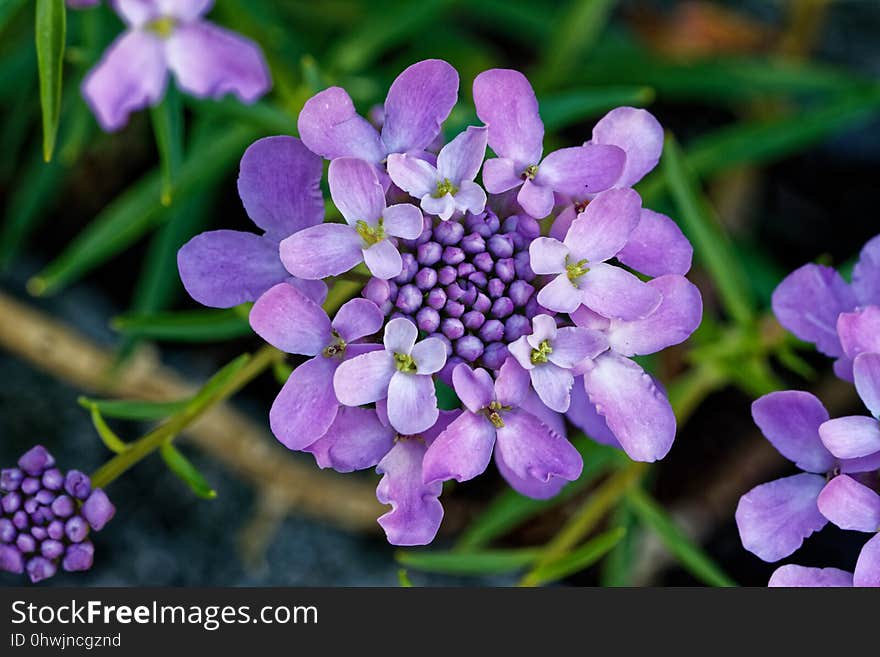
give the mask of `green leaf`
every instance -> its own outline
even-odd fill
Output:
[[[461,402],[453,389],[444,383],[438,377],[434,382],[439,409],[444,410],[453,410],[461,408]]]
[[[398,577],[399,583],[401,587],[407,588],[414,587],[409,577],[406,569],[402,568],[398,570]]]
[[[597,536],[556,561],[550,562],[536,569],[533,575],[535,584],[544,584],[557,581],[587,568],[596,563],[616,546],[626,534],[626,528],[618,527]]]
[[[84,407],[90,410],[97,409],[101,416],[136,421],[147,421],[164,419],[173,415],[186,408],[190,400],[189,399],[167,402],[157,402],[133,400],[114,400],[94,399],[86,397],[80,397],[78,401]]]
[[[541,553],[540,549],[532,548],[505,550],[492,550],[477,552],[437,551],[401,551],[396,554],[397,561],[407,567],[427,572],[469,576],[476,576],[516,572],[531,564]]]
[[[627,533],[607,555],[603,561],[600,576],[600,585],[604,587],[621,587],[630,586],[632,569],[636,554],[636,538],[639,526],[637,521],[625,499],[612,514],[610,522],[612,526],[623,528]]]
[[[170,470],[189,486],[193,493],[204,499],[215,499],[217,494],[204,477],[195,467],[172,443],[168,442],[160,446],[160,454]]]
[[[654,98],[653,90],[649,87],[635,86],[612,86],[586,89],[581,89],[542,96],[540,100],[541,117],[548,132],[557,131],[584,120],[595,117],[613,108],[621,106],[644,106],[651,103]]]
[[[29,0],[4,0],[4,2],[0,3],[0,35],[2,33],[18,12],[25,4]]]
[[[187,342],[223,341],[252,334],[246,318],[242,317],[239,311],[232,309],[206,309],[201,310],[174,312],[165,312],[141,315],[134,314],[117,316],[112,322],[112,327],[127,336],[145,339]]]
[[[647,493],[637,487],[630,490],[627,499],[633,511],[646,526],[654,530],[673,555],[677,558],[684,568],[701,581],[711,586],[732,587],[737,585],[701,548],[690,540],[675,524],[662,508]]]
[[[63,62],[66,34],[66,11],[65,0],[36,0],[35,25],[35,34],[43,125],[43,155],[46,162],[51,161],[55,145],[61,109]]]
[[[250,354],[243,354],[226,365],[212,376],[192,399],[188,401],[186,409],[189,413],[197,411],[204,406],[211,403],[215,395],[223,391],[224,387],[252,360]]]
[[[698,181],[684,160],[680,147],[673,137],[669,136],[666,140],[662,168],[666,181],[677,207],[678,217],[694,245],[694,251],[711,276],[725,308],[731,317],[743,325],[752,324],[754,317],[754,307],[747,276],[736,256],[728,236],[700,190]]]
[[[128,449],[128,444],[118,437],[105,422],[97,405],[92,404],[86,406],[90,411],[91,418],[94,426],[100,438],[108,448],[115,453],[122,453]],[[83,404],[83,398],[81,398],[79,403]]]
[[[180,96],[173,85],[169,85],[165,97],[162,102],[151,108],[151,116],[154,134],[160,158],[161,184],[160,202],[166,207],[171,205],[174,182],[183,160],[183,109]]]

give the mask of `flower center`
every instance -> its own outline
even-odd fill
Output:
[[[566,273],[568,278],[572,283],[576,283],[579,278],[589,272],[588,261],[584,259],[574,263],[570,263],[566,264]]]
[[[376,226],[369,225],[366,221],[360,220],[356,221],[356,231],[368,248],[385,239],[385,232],[383,224],[383,220],[381,216]]]
[[[549,356],[553,350],[549,340],[543,340],[537,349],[532,350],[530,357],[532,364],[536,365],[547,362]]]
[[[489,406],[483,409],[486,416],[496,428],[503,428],[505,425],[500,411],[509,411],[513,407],[501,405],[499,401],[492,401]]]
[[[457,186],[447,178],[437,183],[437,189],[433,196],[436,198],[441,198],[447,194],[455,195],[459,190]]]
[[[160,37],[164,39],[170,37],[176,26],[176,21],[173,17],[161,17],[147,24],[146,28]]]
[[[579,202],[574,203],[574,207],[576,216],[584,212],[589,204],[590,200],[577,201]]]
[[[536,176],[538,172],[538,164],[534,164],[528,166],[521,174],[521,179],[525,181],[526,180],[533,180]]]
[[[345,341],[341,338],[336,330],[332,330],[332,335],[335,340],[322,351],[322,355],[327,358],[337,357],[341,358],[344,356],[347,345]]]
[[[394,353],[395,368],[399,371],[405,373],[415,373],[417,369],[416,363],[412,356],[408,354],[398,353]]]

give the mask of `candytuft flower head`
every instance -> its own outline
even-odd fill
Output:
[[[56,467],[54,457],[43,447],[38,444],[19,458],[18,467],[0,471],[0,572],[25,573],[35,583],[53,576],[60,567],[69,572],[88,570],[93,565],[94,545],[88,539],[90,531],[100,531],[112,518],[116,510],[102,489],[92,489],[88,476],[75,470],[63,473]]]
[[[270,75],[260,48],[250,40],[236,33],[217,26],[201,18],[211,9],[214,0],[116,0],[112,6],[129,27],[107,50],[98,64],[89,73],[83,82],[82,93],[103,129],[109,132],[116,131],[125,125],[131,112],[159,103],[164,95],[169,72],[173,73],[180,88],[193,96],[217,98],[233,92],[242,102],[251,103],[267,92],[271,85]]]

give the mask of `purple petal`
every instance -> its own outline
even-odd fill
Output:
[[[539,237],[532,241],[529,247],[530,266],[533,272],[540,275],[547,274],[556,274],[564,272],[569,251],[568,247],[556,239],[545,237]]]
[[[538,219],[548,216],[552,212],[555,202],[555,196],[551,187],[542,185],[532,180],[525,180],[517,195],[517,201],[526,213]]]
[[[377,499],[383,504],[391,504],[392,510],[377,519],[386,533],[389,542],[395,545],[425,545],[433,540],[442,520],[443,510],[438,498],[442,491],[442,482],[422,484],[422,463],[426,448],[422,442],[414,439],[404,439],[396,442],[390,451],[378,465],[376,471],[383,476],[376,490]]]
[[[384,190],[378,179],[375,168],[364,160],[353,157],[342,157],[331,161],[328,172],[328,182],[333,201],[349,225],[355,226],[358,221],[364,221],[371,226],[377,223],[386,208]]]
[[[413,322],[405,318],[395,318],[388,322],[385,329],[383,341],[386,350],[390,352],[405,354],[411,353],[418,337],[418,330]]]
[[[862,353],[854,360],[854,377],[856,388],[861,399],[872,414],[880,419],[880,353]]]
[[[177,255],[177,263],[182,283],[192,298],[206,306],[218,308],[229,308],[245,302],[254,301],[269,288],[290,278],[279,258],[278,243],[269,238],[251,233],[228,230],[218,230],[199,234],[182,246]]]
[[[579,284],[583,302],[587,307],[605,317],[627,320],[634,320],[646,317],[659,307],[662,297],[658,291],[623,269],[606,263],[591,264],[589,272],[580,279]]]
[[[807,392],[797,391],[776,391],[763,396],[752,403],[752,416],[762,433],[781,454],[793,462],[800,468],[809,472],[824,473],[832,469],[836,460],[823,444],[819,436],[819,428],[830,417],[819,399]]]
[[[438,216],[443,222],[449,220],[455,212],[456,206],[454,197],[451,194],[447,193],[438,198],[428,193],[422,197],[420,203],[421,208],[426,214]]]
[[[483,473],[487,467],[493,451],[496,429],[488,419],[481,414],[465,412],[451,423],[433,442],[425,455],[423,466],[423,480],[428,483],[445,481],[451,479],[461,482],[469,480]]]
[[[826,448],[834,455],[842,459],[851,459],[870,455],[880,450],[880,422],[872,417],[858,416],[849,416],[825,421],[819,428],[820,437]]]
[[[415,63],[403,71],[391,85],[384,104],[385,118],[382,130],[382,140],[388,153],[427,149],[440,133],[440,128],[457,101],[459,81],[458,74],[452,66],[443,60],[431,59]]]
[[[564,242],[570,251],[572,261],[586,259],[590,264],[603,262],[613,257],[624,247],[640,220],[641,212],[641,200],[638,194],[630,189],[613,189],[600,194],[588,204],[584,212],[574,220],[565,238]]]
[[[845,475],[838,475],[826,484],[818,497],[817,502],[820,512],[830,521],[842,529],[873,533],[880,530],[880,496],[870,488]]]
[[[770,578],[768,586],[789,588],[800,587],[852,587],[853,574],[836,568],[812,568],[791,564],[787,564],[777,569]]]
[[[780,323],[802,340],[814,343],[821,352],[832,357],[842,356],[842,351],[837,333],[838,316],[855,308],[856,300],[853,292],[837,271],[829,267],[809,264],[794,271],[782,281],[773,293],[772,302],[773,311]]]
[[[527,370],[520,366],[516,359],[512,357],[508,357],[500,368],[495,384],[495,397],[501,404],[515,407],[521,404],[530,390],[530,376]]]
[[[214,0],[160,0],[159,4],[162,8],[164,14],[175,18],[181,21],[192,21],[208,13],[214,3]]]
[[[661,276],[667,274],[686,274],[691,268],[693,252],[693,247],[675,222],[665,215],[643,208],[637,226],[630,235],[627,244],[617,253],[617,258],[624,264],[648,276]]]
[[[745,548],[767,562],[773,562],[788,556],[801,546],[804,539],[825,526],[827,520],[819,511],[816,500],[825,483],[824,476],[803,473],[759,485],[741,497],[735,515],[742,543]]]
[[[553,476],[546,482],[531,477],[521,478],[505,463],[496,449],[494,460],[499,472],[513,490],[529,498],[543,500],[555,497],[569,482],[565,479]]]
[[[565,416],[589,437],[598,443],[622,449],[619,442],[609,428],[604,418],[600,416],[586,394],[582,378],[576,378],[572,389],[570,406]]]
[[[571,372],[550,362],[547,362],[536,366],[530,370],[530,374],[532,385],[535,391],[548,408],[563,414],[568,408],[570,403],[570,391],[573,384],[573,376]]]
[[[438,372],[444,367],[447,357],[446,346],[440,339],[434,338],[427,338],[415,344],[411,352],[411,355],[415,361],[418,375],[429,375]]]
[[[702,319],[702,300],[699,290],[683,276],[675,275],[667,275],[649,281],[647,285],[661,293],[661,303],[652,313],[643,319],[630,321],[613,320],[609,328],[608,337],[612,350],[626,356],[652,354],[687,340],[699,325]]]
[[[527,336],[527,340],[531,347],[535,349],[539,348],[540,344],[545,341],[554,341],[557,335],[557,327],[556,320],[548,314],[540,314],[533,318],[532,323],[532,333]]]
[[[522,180],[520,176],[521,171],[517,171],[515,162],[508,158],[494,158],[486,160],[483,166],[482,180],[486,191],[492,194],[498,194],[514,188],[522,184]]]
[[[345,273],[364,260],[363,241],[354,229],[348,225],[327,223],[307,228],[292,235],[280,242],[280,259],[289,273],[300,278],[315,280]]]
[[[367,336],[372,335],[380,330],[384,321],[384,316],[377,306],[369,300],[356,298],[345,303],[338,311],[332,322],[332,327],[345,342],[351,342]]]
[[[83,96],[103,129],[108,132],[116,131],[125,125],[131,112],[156,104],[164,95],[168,76],[165,60],[163,42],[156,36],[145,31],[133,30],[125,33],[109,46],[93,69],[85,77],[82,87]]]
[[[390,154],[387,160],[387,170],[390,177],[396,186],[413,196],[417,198],[432,194],[437,190],[437,185],[440,179],[436,168],[421,158],[403,153]]]
[[[277,439],[290,450],[303,450],[326,433],[331,426],[337,414],[339,407],[333,384],[334,374],[339,363],[337,359],[324,357],[319,355],[298,366],[290,375],[272,405],[269,416],[270,426]]]
[[[472,86],[477,115],[488,127],[488,143],[498,156],[514,160],[516,164],[523,167],[539,163],[543,147],[544,127],[539,115],[537,99],[530,84],[524,75],[518,71],[506,69],[492,69],[478,74]]]
[[[880,234],[867,242],[860,253],[860,257],[853,270],[852,281],[852,287],[860,305],[865,306],[871,305],[880,306]]]
[[[490,374],[486,370],[479,368],[473,370],[466,364],[462,363],[455,367],[452,374],[453,387],[456,393],[468,410],[475,414],[488,407],[495,397],[494,384]]]
[[[389,422],[401,435],[413,435],[418,434],[432,427],[437,420],[439,412],[433,379],[430,375],[412,374],[397,372],[392,376],[388,389],[388,395],[387,410]]]
[[[530,358],[532,350],[532,346],[528,343],[527,336],[522,336],[507,346],[510,354],[518,363],[521,367],[528,371],[532,371],[535,367]]]
[[[403,239],[412,240],[418,238],[423,229],[424,221],[423,216],[417,207],[411,204],[397,204],[386,208],[383,214],[383,223],[385,230],[389,235]]]
[[[485,208],[487,200],[486,192],[477,184],[471,181],[463,181],[460,185],[459,190],[453,197],[455,204],[455,208],[461,212],[469,212],[473,214],[481,214]]]
[[[123,20],[129,25],[138,27],[143,25],[162,16],[162,8],[157,0],[113,0],[113,7]]]
[[[93,490],[82,506],[81,511],[82,516],[88,523],[92,530],[99,531],[104,528],[114,516],[116,511],[115,507],[102,489],[98,488]]]
[[[584,374],[584,385],[589,399],[630,458],[637,461],[652,462],[664,458],[671,448],[676,433],[676,419],[666,396],[659,390],[651,377],[637,364],[612,352],[608,352],[594,360],[595,366]]]
[[[363,251],[363,258],[366,265],[371,274],[377,278],[388,280],[400,274],[403,265],[401,256],[396,247],[392,242],[387,239],[383,239]]]
[[[630,187],[640,180],[655,167],[659,160],[663,148],[664,138],[663,129],[655,117],[646,110],[629,107],[619,107],[610,111],[594,126],[591,143],[615,145],[625,152],[625,165],[616,185],[620,187]]]
[[[250,312],[250,323],[255,332],[272,345],[288,353],[313,356],[321,352],[331,341],[331,323],[325,311],[316,303],[295,287],[282,282],[270,289],[257,300]]]
[[[359,406],[377,401],[386,397],[388,392],[389,383],[396,370],[394,363],[393,355],[387,351],[382,350],[371,352],[357,356],[340,364],[337,369],[333,379],[333,385],[337,398],[341,404],[348,406]]]
[[[550,187],[555,191],[571,198],[580,199],[609,188],[619,179],[626,157],[624,152],[619,147],[593,144],[588,144],[583,146],[559,149],[547,155],[541,163],[535,181],[539,184]]]
[[[537,302],[543,307],[556,312],[573,313],[582,303],[583,295],[579,289],[574,285],[566,274],[562,273],[541,288],[537,296]]]
[[[297,124],[299,136],[309,149],[325,158],[331,160],[342,157],[357,157],[374,164],[382,161],[386,154],[378,132],[367,120],[358,115],[349,94],[340,87],[331,87],[318,93],[305,103],[299,115]]]
[[[872,538],[866,543],[861,551],[855,567],[853,578],[853,585],[857,587],[880,587],[880,533]]]
[[[518,477],[522,479],[533,479],[542,483],[548,483],[554,476],[572,482],[579,477],[583,466],[582,458],[575,448],[565,439],[553,432],[532,414],[518,408],[503,414],[504,427],[497,429],[496,458]]]
[[[553,432],[566,439],[568,432],[565,420],[565,415],[549,409],[532,389],[527,387],[524,395],[518,407],[524,411],[530,413]],[[523,371],[517,364],[516,366],[519,370]]]
[[[285,135],[259,139],[246,150],[241,160],[238,182],[238,191],[248,215],[258,227],[280,240],[304,228],[322,223],[324,213],[324,202],[320,187],[323,169],[321,158],[308,150],[300,140]]]
[[[552,342],[552,351],[549,355],[549,361],[561,367],[570,369],[585,359],[592,359],[608,349],[608,341],[604,334],[600,332],[578,327],[565,327],[559,329],[555,338]]]
[[[341,407],[333,423],[323,436],[303,450],[313,454],[320,468],[332,468],[338,472],[345,473],[375,467],[394,445],[395,432],[381,423],[373,409]]]
[[[458,135],[441,149],[437,161],[437,167],[441,179],[447,179],[456,184],[466,181],[474,180],[482,164],[486,150],[488,135],[487,128],[471,126]]]
[[[837,321],[837,331],[843,351],[851,359],[863,353],[880,353],[880,306],[870,306],[855,312],[845,312],[840,315]]]

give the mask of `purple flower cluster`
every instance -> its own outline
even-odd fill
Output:
[[[87,539],[91,530],[100,531],[112,518],[116,510],[102,489],[93,489],[88,476],[76,470],[63,473],[56,467],[54,459],[43,446],[35,446],[21,457],[16,468],[0,470],[0,572],[27,573],[33,583],[54,576],[59,565],[66,571],[84,571],[92,567],[95,546]]]
[[[513,488],[529,497],[549,498],[581,474],[582,458],[566,438],[566,419],[600,441],[620,447],[632,458],[651,462],[666,455],[676,434],[675,417],[663,389],[631,357],[656,352],[687,339],[702,320],[700,292],[684,277],[691,265],[692,248],[672,219],[643,208],[632,186],[658,163],[664,137],[658,122],[643,109],[617,108],[600,120],[586,144],[543,154],[543,129],[534,92],[522,73],[492,69],[476,77],[473,94],[481,126],[470,126],[444,145],[440,128],[458,99],[459,75],[446,61],[428,60],[411,65],[391,84],[377,127],[359,115],[345,90],[333,86],[307,101],[297,121],[301,138],[274,137],[255,143],[243,157],[238,189],[248,213],[265,235],[217,231],[197,236],[180,250],[178,262],[182,280],[196,301],[222,307],[255,300],[249,322],[260,336],[283,351],[308,358],[288,378],[270,412],[271,429],[286,447],[312,453],[319,465],[345,472],[375,467],[382,476],[376,496],[393,509],[378,519],[392,544],[426,544],[434,538],[444,514],[439,499],[444,480],[465,481],[483,473],[491,459]],[[347,301],[332,318],[320,307],[327,290],[323,279],[349,275],[370,272],[361,297]],[[321,157],[329,160],[328,189],[342,221],[322,223]],[[448,412],[438,407],[437,382],[453,387],[464,408]],[[497,156],[484,162],[489,145]]]
[[[808,568],[792,564],[780,567],[771,577],[770,586],[880,586],[880,465],[880,306],[880,235],[870,240],[863,250],[850,286],[834,269],[808,264],[789,275],[774,292],[774,308],[780,321],[801,338],[814,341],[822,352],[836,358],[835,369],[841,377],[854,381],[857,392],[871,415],[831,419],[822,402],[810,393],[798,391],[775,392],[758,399],[752,406],[752,415],[768,441],[804,472],[757,486],[741,498],[735,515],[744,547],[766,561],[774,562],[793,554],[812,533],[823,528],[829,521],[841,528],[875,534],[863,547],[853,573],[833,568]]]

